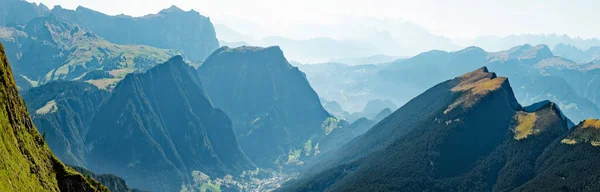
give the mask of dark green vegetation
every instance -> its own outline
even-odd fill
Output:
[[[142,190],[134,189],[128,187],[126,183],[123,179],[112,174],[96,174],[84,168],[75,166],[74,165],[73,169],[79,172],[83,175],[88,178],[92,178],[106,186],[111,192],[143,192]]]
[[[297,68],[290,65],[278,47],[261,48],[257,47],[241,47],[233,49],[226,47],[222,47],[213,53],[198,69],[200,75],[208,93],[216,106],[231,116],[235,132],[245,153],[253,162],[265,167],[271,167],[275,165],[294,165],[303,164],[301,157],[309,157],[319,153],[324,149],[321,141],[327,140],[329,135],[343,126],[344,122],[330,115],[322,106],[317,95],[308,82],[304,74]]]
[[[343,107],[351,111],[361,110],[360,106],[373,99],[389,99],[398,104],[405,103],[429,87],[433,86],[438,82],[463,74],[475,68],[487,65],[489,69],[505,75],[511,80],[517,100],[524,105],[528,105],[544,100],[549,100],[558,104],[567,117],[577,122],[592,117],[600,117],[600,80],[600,70],[594,63],[580,64],[553,55],[549,48],[543,45],[534,46],[528,45],[514,47],[509,50],[497,52],[488,52],[476,47],[470,47],[456,52],[434,51],[425,52],[413,57],[385,64],[352,66],[337,64],[299,65],[300,70],[305,71],[311,84],[323,99],[337,101]]]
[[[507,79],[488,72],[486,67],[450,80],[438,84],[412,100],[364,134],[356,138],[336,152],[324,156],[322,161],[301,179],[288,183],[281,191],[541,191],[595,191],[600,190],[597,179],[600,175],[600,168],[592,163],[600,154],[600,148],[594,146],[593,141],[573,143],[562,139],[599,137],[600,131],[580,137],[582,127],[595,127],[592,119],[582,123],[569,132],[567,124],[568,120],[561,113],[556,104],[548,102],[532,107],[523,108],[517,103]]]
[[[125,179],[133,187],[147,190],[166,191],[178,191],[193,182],[192,171],[200,171],[214,178],[220,178],[226,175],[238,176],[243,170],[255,170],[254,165],[249,161],[241,150],[233,131],[231,119],[220,110],[214,108],[203,87],[197,72],[183,61],[182,57],[176,56],[165,63],[158,65],[143,73],[127,75],[114,89],[111,96],[99,107],[91,120],[89,130],[86,136],[86,143],[90,150],[86,157],[87,168],[98,173],[112,173]]]
[[[0,191],[108,191],[108,189],[93,179],[89,179],[61,163],[53,154],[36,128],[30,118],[26,108],[18,93],[17,87],[2,44],[0,44],[0,158]]]
[[[88,131],[91,120],[96,110],[103,100],[108,97],[110,93],[85,82],[63,81],[55,81],[33,88],[22,94],[23,98],[26,103],[33,120],[39,131],[46,135],[46,141],[57,157],[67,164],[81,166],[85,166],[85,137]]]
[[[53,8],[50,15],[59,18],[65,22],[75,24],[84,28],[111,42],[118,44],[140,44],[165,49],[170,49],[181,50],[186,55],[188,59],[195,61],[202,61],[219,46],[213,26],[208,17],[204,17],[195,11],[184,11],[174,6],[163,10],[156,14],[147,15],[142,17],[134,17],[123,15],[111,16],[89,9],[80,6],[75,10],[68,10],[57,7]]]

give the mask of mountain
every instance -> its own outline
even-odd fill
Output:
[[[563,57],[574,61],[578,63],[587,63],[591,62],[596,59],[600,58],[600,46],[595,46],[588,48],[590,49],[584,50],[580,49],[572,45],[571,45],[560,44],[556,45],[552,51],[555,55]]]
[[[323,63],[321,64],[300,64],[296,65],[301,71],[305,72],[310,83],[320,97],[330,101],[335,101],[343,107],[346,111],[355,112],[362,111],[367,102],[374,99],[392,99],[383,95],[379,95],[380,91],[372,89],[377,89],[377,73],[383,67],[380,65],[363,65],[351,66],[346,64],[336,63]]]
[[[568,130],[567,121],[556,104],[549,102],[530,111],[520,105],[515,98],[507,78],[496,76],[484,67],[477,70],[438,84],[413,99],[365,133],[353,140],[336,152],[328,154],[313,168],[317,171],[299,180],[288,183],[281,191],[514,191],[535,191],[539,190],[550,191],[557,188],[537,184],[535,180],[549,181],[537,178],[546,176],[559,181],[562,174],[546,174],[544,166],[550,163],[561,163],[557,158],[569,163],[573,163],[588,159],[588,156],[576,156],[566,157],[559,151],[554,151],[555,146],[566,147],[568,143],[582,142],[581,137],[574,136],[576,142],[569,140],[561,142],[561,138],[571,139],[573,135],[580,135],[577,127],[572,131]],[[560,181],[561,189],[599,190],[594,179],[583,179],[573,183]],[[571,175],[573,179],[582,178],[595,178],[595,167],[588,172]],[[594,143],[585,145],[587,149],[573,152],[578,154],[590,152],[594,154],[600,152],[597,148],[590,149]],[[595,133],[582,135],[595,137]],[[582,140],[586,142],[595,142],[595,140]],[[582,123],[587,126],[593,122]],[[587,185],[591,188],[580,188]]]
[[[93,116],[96,110],[104,100],[110,96],[110,92],[98,88],[88,83],[71,81],[54,81],[31,89],[22,94],[23,99],[27,107],[38,130],[46,135],[46,141],[57,157],[67,164],[71,165],[84,166],[86,153],[85,138]]]
[[[375,99],[388,99],[399,104],[405,103],[424,91],[426,87],[434,86],[438,82],[463,74],[474,68],[485,66],[510,78],[516,97],[521,104],[528,105],[547,99],[559,105],[565,115],[576,122],[589,118],[600,117],[599,95],[596,91],[599,87],[600,69],[597,64],[579,64],[564,58],[553,55],[551,50],[547,46],[541,45],[534,46],[525,44],[504,51],[494,52],[489,52],[477,47],[469,47],[462,50],[453,52],[439,51],[429,51],[410,58],[378,65],[351,66],[339,64],[298,65],[307,75],[308,80],[323,99],[336,102],[349,111],[360,111],[367,101]]]
[[[88,81],[103,88],[121,79],[124,74],[139,70],[145,70],[157,63],[164,62],[170,57],[178,53],[177,51],[160,49],[139,45],[115,45],[78,26],[63,22],[54,16],[34,18],[21,28],[1,27],[0,31],[4,31],[0,37],[0,41],[6,45],[9,59],[14,61],[13,66],[14,72],[18,75],[17,82],[20,87],[26,88],[39,85],[54,80],[75,80],[95,70],[101,70],[112,73],[114,77],[92,80]]]
[[[45,142],[45,137],[40,135],[30,118],[26,108],[18,93],[17,87],[2,44],[0,44],[0,115],[0,151],[2,158],[0,162],[0,178],[0,191],[109,191],[106,187],[100,184],[96,180],[86,178],[79,173],[68,167],[55,157]]]
[[[166,63],[157,65],[145,72],[127,75],[114,89],[111,96],[100,106],[92,118],[86,140],[89,152],[86,157],[87,167],[95,173],[112,173],[123,178],[134,187],[146,190],[167,191],[177,191],[189,188],[194,182],[193,173],[201,173],[210,177],[239,176],[243,171],[256,169],[241,150],[233,131],[231,120],[224,112],[214,107],[204,88],[196,71],[184,62],[180,55],[169,59]]]
[[[221,109],[231,117],[235,132],[245,153],[254,162],[263,167],[271,167],[277,165],[288,165],[303,164],[302,157],[310,157],[322,150],[319,142],[325,140],[332,131],[340,127],[340,120],[330,115],[322,106],[317,95],[308,82],[303,72],[289,64],[279,47],[242,47],[234,48],[222,47],[209,56],[198,69],[203,83],[215,106]]]
[[[477,37],[471,45],[481,47],[487,50],[494,51],[498,51],[508,49],[517,45],[528,44],[544,44],[550,47],[554,47],[561,44],[571,45],[579,49],[587,50],[591,47],[600,45],[600,39],[594,38],[587,39],[576,37],[571,37],[566,35],[550,34],[525,34],[521,35],[511,35],[503,37],[495,36],[481,36]]]
[[[6,26],[10,26],[23,25],[33,18],[38,17],[44,16],[51,11],[45,5],[40,3],[39,5],[22,0],[3,0],[0,4],[0,25]]]
[[[75,10],[68,10],[57,6],[52,9],[50,15],[58,18],[62,21],[80,26],[89,31],[109,41],[117,44],[126,45],[132,44],[145,45],[165,49],[173,49],[182,51],[191,61],[202,61],[210,54],[219,47],[214,28],[209,18],[201,15],[197,12],[193,10],[189,11],[184,11],[177,7],[173,6],[167,9],[162,10],[156,14],[152,14],[141,17],[134,17],[123,15],[111,16],[80,6]]]

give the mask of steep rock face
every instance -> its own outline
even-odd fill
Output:
[[[18,93],[17,87],[4,51],[4,47],[0,43],[0,153],[3,159],[0,162],[0,191],[108,191],[108,189],[95,181],[84,177],[80,174],[62,164],[52,153],[46,144],[43,137],[38,132],[30,118],[26,108]]]
[[[241,47],[233,49],[227,47],[223,47],[213,53],[198,69],[200,75],[208,93],[216,106],[232,117],[235,131],[246,154],[256,163],[266,166],[272,166],[274,161],[286,162],[286,159],[276,160],[281,157],[287,157],[286,153],[299,149],[310,140],[310,148],[317,146],[320,139],[336,128],[338,120],[332,117],[322,106],[317,95],[311,87],[302,72],[288,63],[279,47],[260,48],[256,47]]]
[[[79,7],[75,10],[67,10],[59,7],[55,7],[50,14],[66,22],[76,24],[97,34],[101,37],[117,44],[138,44],[151,46],[166,49],[175,49],[183,51],[189,59],[196,61],[201,61],[219,47],[214,28],[208,17],[204,17],[195,11],[184,11],[174,6],[170,8],[165,9],[156,14],[147,15],[142,17],[132,17],[123,15],[111,16],[83,7]]]
[[[282,191],[377,191],[393,190],[420,191],[426,190],[483,191],[509,191],[517,188],[532,179],[538,172],[537,161],[551,144],[566,133],[568,121],[555,104],[549,102],[542,106],[536,106],[534,111],[528,111],[517,103],[507,79],[488,72],[486,67],[436,85],[412,100],[376,125],[366,133],[358,137],[336,152],[326,156],[308,175],[299,180],[291,182]]]
[[[21,25],[25,24],[30,20],[36,17],[44,16],[49,13],[49,8],[42,4],[36,5],[36,4],[21,0],[5,0],[0,3],[0,25],[8,26]]]
[[[85,166],[85,139],[92,117],[96,110],[105,99],[109,97],[110,93],[85,82],[59,81],[55,81],[31,89],[22,94],[24,100],[35,124],[39,131],[43,133],[46,137],[46,141],[58,158],[70,165]]]
[[[195,169],[211,176],[238,175],[241,171],[255,168],[241,151],[233,132],[231,121],[221,110],[214,108],[202,85],[196,71],[185,63],[181,57],[177,56],[164,63],[158,65],[144,73],[129,75],[116,86],[111,97],[101,106],[93,117],[87,139],[87,144],[92,148],[86,159],[89,167],[95,172],[115,174],[124,178],[134,187],[162,191],[177,191],[184,185],[192,182],[191,174]]]

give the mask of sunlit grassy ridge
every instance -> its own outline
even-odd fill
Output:
[[[588,143],[594,146],[600,146],[600,120],[596,119],[589,119],[582,122],[574,128],[572,132],[565,138],[560,143],[572,145],[583,143]]]
[[[22,100],[19,95],[12,73],[4,52],[4,47],[0,43],[0,154],[0,191],[109,191],[105,187],[95,181],[87,179],[80,174],[65,166],[54,156],[45,142],[43,137],[39,134],[32,122]]]
[[[518,140],[520,140],[526,138],[530,135],[539,133],[541,131],[539,130],[534,129],[535,123],[537,118],[535,113],[519,112],[516,116],[518,123],[515,129],[515,134],[514,138]]]
[[[503,77],[497,77],[495,73],[489,73],[487,69],[488,68],[484,67],[456,78],[453,80],[459,82],[450,90],[461,94],[460,98],[456,100],[456,102],[448,106],[447,110],[444,111],[445,114],[456,108],[460,106],[468,108],[478,102],[480,98],[486,95],[490,92],[500,89],[507,81],[507,78]]]

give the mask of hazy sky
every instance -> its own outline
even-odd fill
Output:
[[[272,33],[280,33],[294,25],[309,24],[327,24],[335,21],[336,16],[344,15],[369,16],[381,19],[400,19],[410,21],[422,26],[435,34],[452,38],[467,39],[482,35],[497,35],[502,36],[529,33],[535,34],[544,33],[554,33],[587,38],[600,37],[600,17],[597,10],[600,6],[600,1],[596,0],[480,0],[427,0],[417,1],[395,0],[292,0],[161,0],[27,0],[35,2],[42,2],[51,8],[58,4],[65,8],[73,9],[80,5],[112,15],[123,13],[128,15],[139,16],[151,13],[155,13],[174,4],[185,10],[193,9],[210,18],[216,23],[227,23],[236,20],[248,21],[257,25]]]

